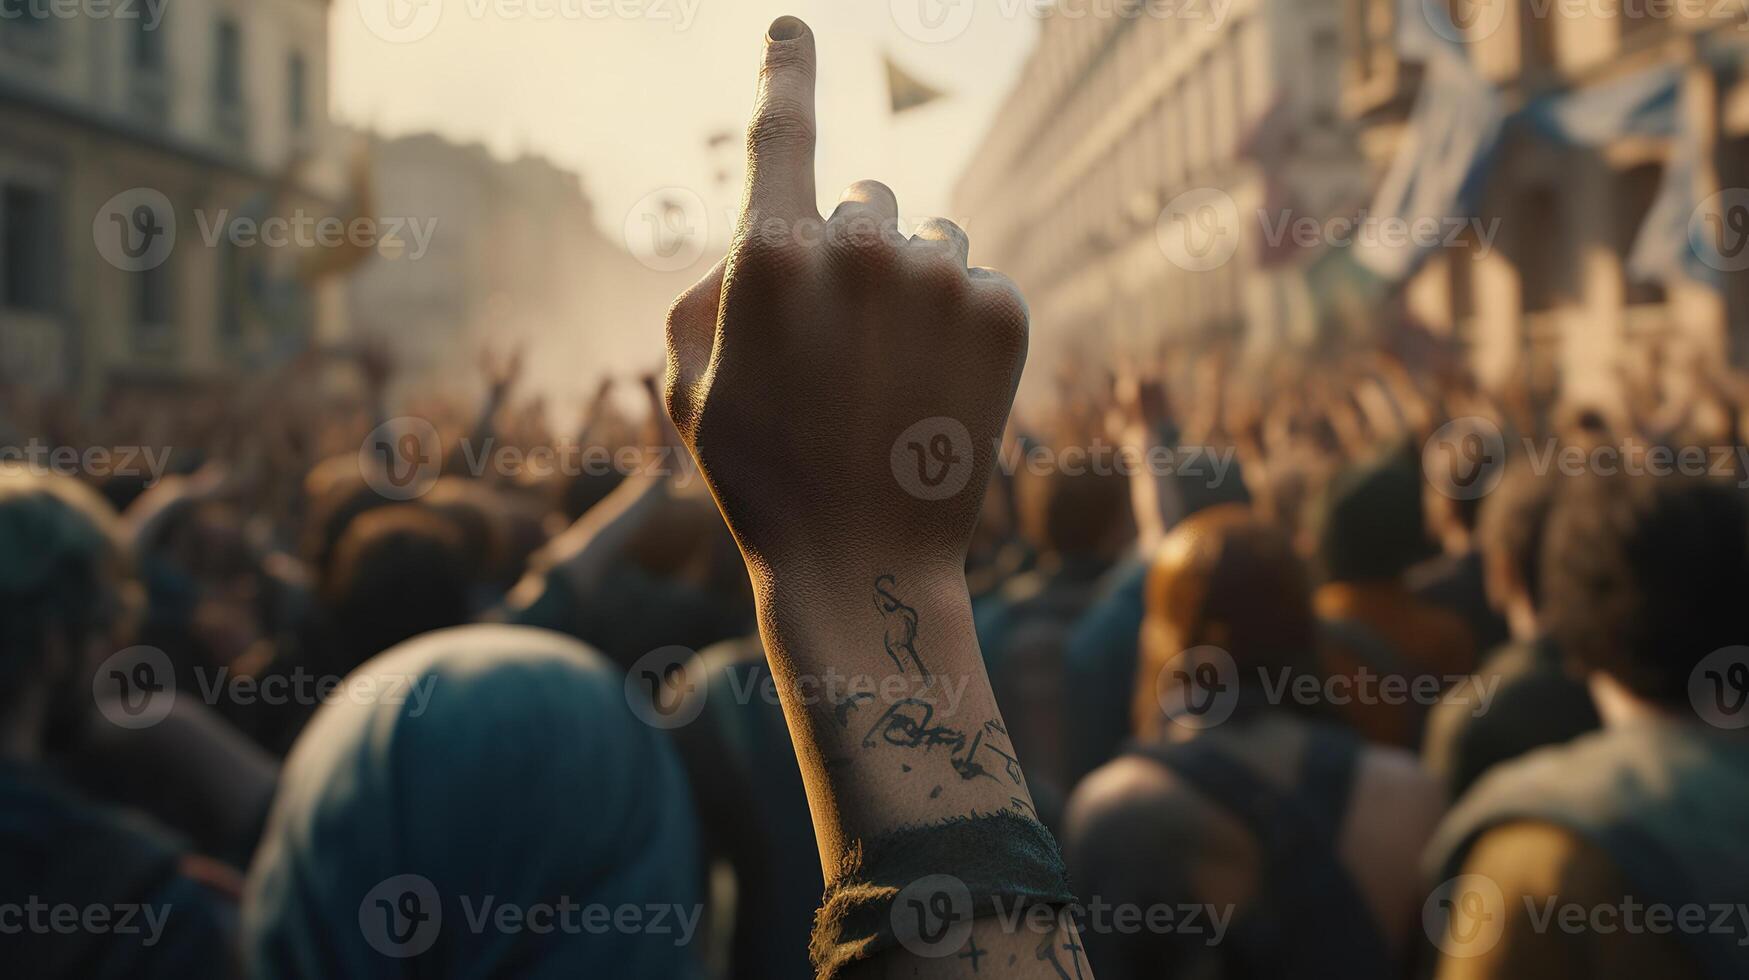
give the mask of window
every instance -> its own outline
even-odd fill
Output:
[[[288,97],[288,115],[291,127],[295,130],[302,131],[307,125],[307,63],[300,53],[294,53],[289,57],[287,75]]]
[[[1662,283],[1639,281],[1627,276],[1627,262],[1662,184],[1664,169],[1661,164],[1651,163],[1631,168],[1617,177],[1616,210],[1616,246],[1623,268],[1626,305],[1660,304],[1665,301],[1665,290]]]
[[[1521,0],[1519,7],[1521,54],[1521,73],[1555,68],[1557,63],[1554,29],[1558,14],[1543,0]]]
[[[17,185],[6,185],[0,195],[0,302],[2,308],[42,313],[51,312],[57,307],[58,294],[56,277],[62,265],[57,255],[58,243],[52,195],[41,190]]]
[[[54,60],[54,26],[48,10],[43,4],[29,0],[0,0],[0,48],[45,61]]]
[[[174,318],[174,298],[173,263],[168,261],[151,269],[131,274],[135,281],[135,321],[143,336],[156,336],[166,333]]]
[[[166,66],[162,19],[155,22],[142,9],[133,21],[130,57],[133,68],[138,72],[150,74],[162,74]]]
[[[217,332],[220,339],[228,343],[235,343],[243,335],[242,293],[244,288],[243,267],[239,260],[238,247],[229,241],[223,241],[217,250]]]
[[[221,108],[239,108],[242,101],[241,55],[242,38],[237,22],[229,18],[221,18],[217,25],[214,74],[215,86],[215,100]]]
[[[1523,313],[1541,313],[1554,309],[1562,292],[1561,267],[1563,252],[1562,230],[1566,226],[1555,188],[1539,186],[1524,193],[1509,220],[1516,220],[1517,224],[1513,231],[1515,257],[1520,279]]]

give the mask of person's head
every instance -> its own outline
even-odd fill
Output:
[[[1505,617],[1520,640],[1536,629],[1536,613],[1542,602],[1540,570],[1545,537],[1556,494],[1556,475],[1538,475],[1526,460],[1521,459],[1508,466],[1499,483],[1483,500],[1477,531],[1477,545],[1482,555],[1485,587],[1491,606]]]
[[[353,520],[361,514],[393,503],[371,487],[360,467],[360,458],[356,452],[326,458],[313,467],[303,482],[306,510],[299,548],[301,557],[318,577],[325,575],[337,545]]]
[[[623,676],[594,651],[558,634],[521,627],[469,626],[424,636],[371,659],[353,678],[370,680],[379,696],[335,698],[319,710],[290,753],[244,898],[244,946],[252,977],[361,977],[406,970],[431,978],[517,975],[691,978],[700,905],[697,830],[682,771],[664,734],[639,720],[627,701]],[[572,927],[501,929],[495,914],[482,929],[469,928],[481,908],[511,907],[541,925],[539,905],[559,913],[570,908],[671,908],[668,932]]]
[[[1600,673],[1639,700],[1660,707],[1687,707],[1691,674],[1702,659],[1721,648],[1749,643],[1749,517],[1742,492],[1729,485],[1696,478],[1588,475],[1564,481],[1550,518],[1540,572],[1546,625],[1560,649],[1586,671]]]
[[[1318,511],[1317,550],[1322,572],[1328,581],[1360,583],[1397,581],[1409,567],[1429,556],[1431,551],[1423,522],[1420,467],[1407,453],[1394,451],[1339,473],[1325,490]]]
[[[1058,451],[1061,464],[1041,473],[1023,468],[1015,477],[1016,519],[1023,536],[1040,554],[1068,558],[1114,559],[1134,536],[1134,524],[1128,480],[1113,469],[1074,465],[1071,457]]]
[[[32,473],[16,468],[0,466],[0,729],[11,744],[0,749],[30,753],[39,749],[50,728],[69,721],[73,706],[89,695],[91,667],[122,640],[132,594],[115,514],[93,490],[70,478]]]
[[[1243,679],[1305,666],[1313,648],[1315,628],[1307,574],[1286,533],[1256,517],[1248,508],[1229,504],[1204,510],[1178,524],[1156,549],[1146,585],[1141,667],[1137,686],[1136,719],[1139,732],[1148,733],[1161,717],[1157,679],[1183,652],[1214,646],[1230,657],[1239,677],[1227,679],[1244,687]]]
[[[330,615],[338,663],[328,664],[342,672],[395,644],[423,633],[468,621],[471,575],[466,560],[465,535],[441,515],[422,506],[401,504],[369,511],[356,517],[339,540],[322,585],[322,597]]]

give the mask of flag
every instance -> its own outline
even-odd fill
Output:
[[[1368,212],[1373,220],[1412,227],[1428,220],[1449,220],[1467,215],[1474,193],[1492,160],[1503,125],[1503,109],[1496,89],[1473,68],[1464,45],[1452,39],[1463,35],[1450,21],[1446,5],[1415,0],[1399,0],[1397,47],[1402,60],[1424,64],[1424,77],[1402,141]],[[1364,268],[1387,281],[1398,282],[1411,276],[1431,247],[1424,236],[1370,236],[1354,245],[1355,258]],[[1432,18],[1444,18],[1436,28]]]
[[[1627,135],[1671,140],[1672,151],[1658,192],[1638,232],[1627,261],[1629,277],[1639,281],[1667,281],[1681,276],[1716,284],[1717,272],[1701,260],[1701,251],[1690,242],[1691,218],[1698,200],[1697,182],[1702,151],[1698,137],[1681,104],[1686,65],[1671,64],[1651,68],[1609,83],[1573,93],[1547,96],[1527,107],[1525,115],[1544,134],[1568,145],[1601,147]]]
[[[943,91],[920,80],[896,64],[891,55],[884,55],[883,59],[889,88],[891,112],[895,115],[934,101],[946,95]]]

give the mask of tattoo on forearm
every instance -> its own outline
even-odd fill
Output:
[[[886,652],[902,673],[914,671],[926,681],[932,679],[930,671],[915,649],[918,632],[918,616],[915,610],[897,597],[892,591],[898,587],[896,577],[890,574],[878,577],[874,584],[874,601],[885,622],[884,644]]]
[[[941,748],[961,781],[986,779],[1020,788],[1011,798],[1012,810],[1034,816],[1034,810],[1023,797],[1025,781],[1004,726],[993,718],[966,729],[938,720],[938,709],[932,696],[939,679],[928,670],[917,648],[920,621],[917,611],[899,596],[897,576],[886,574],[874,580],[874,597],[884,623],[883,646],[900,672],[923,681],[917,693],[890,705],[863,731],[858,745],[864,749],[895,748],[927,755]],[[856,691],[831,699],[832,716],[841,730],[850,730],[855,716],[877,697],[868,691]],[[942,786],[932,780],[930,798],[940,797]],[[912,773],[912,765],[901,763],[900,772]]]

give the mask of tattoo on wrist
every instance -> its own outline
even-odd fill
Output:
[[[890,747],[930,757],[939,748],[962,783],[985,778],[1012,789],[1008,807],[1027,816],[1036,816],[1025,796],[1025,779],[1004,726],[993,718],[963,728],[937,719],[938,677],[931,673],[917,647],[921,623],[917,610],[903,599],[897,575],[883,574],[875,579],[873,591],[876,606],[883,618],[883,648],[902,675],[922,681],[922,687],[913,695],[896,701],[869,721],[870,712],[863,711],[877,696],[867,691],[852,692],[831,700],[832,716],[841,730],[851,732],[867,724],[854,744],[863,751],[880,751]],[[929,798],[939,797],[943,787],[932,779]],[[901,760],[898,771],[907,774],[915,772],[912,765]]]

